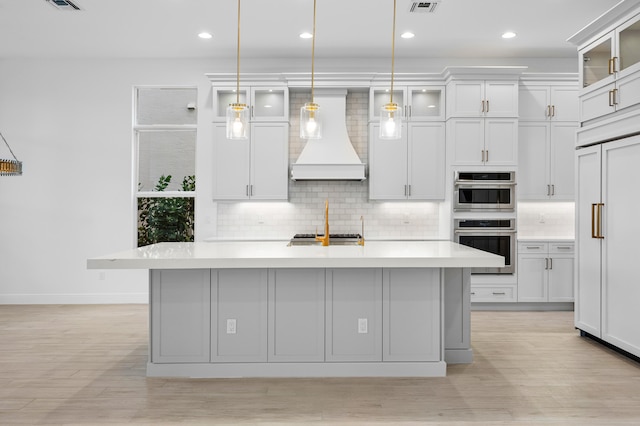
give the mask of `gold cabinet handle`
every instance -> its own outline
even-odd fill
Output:
[[[593,203],[591,205],[591,237],[594,238],[598,238],[596,234],[596,228],[595,224],[596,218],[595,220],[596,214],[596,208],[597,204]]]
[[[552,270],[553,268],[553,258],[549,258],[549,269]]]
[[[612,90],[613,96],[613,105],[617,105],[618,103],[618,89],[616,88]]]
[[[600,239],[604,239],[604,237],[602,234],[602,209],[604,205],[603,203],[597,203],[597,224],[596,222],[597,233],[596,238]]]
[[[489,150],[486,150],[486,154],[485,156],[486,162],[489,162]]]
[[[554,196],[555,196],[555,185],[553,184],[551,184],[551,195]]]
[[[610,75],[614,73],[613,68],[613,58],[610,58],[608,61],[608,74]]]
[[[552,105],[551,108],[552,112],[551,116],[554,117],[555,117],[555,105]]]
[[[492,292],[493,295],[506,295],[506,292]]]
[[[485,102],[483,99],[481,102],[481,112],[483,112],[484,114],[485,110]]]
[[[551,185],[547,184],[547,194],[545,195],[549,196],[551,195],[550,190],[550,186]]]
[[[618,71],[617,63],[619,58],[617,56],[612,58],[612,70],[611,74],[612,74]]]
[[[545,258],[545,270],[548,270],[549,268],[549,258]]]
[[[614,102],[613,95],[614,94],[613,90],[610,90],[609,93],[609,106],[613,107],[614,106]]]

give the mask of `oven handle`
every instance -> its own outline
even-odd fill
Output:
[[[515,229],[495,228],[489,229],[481,228],[483,229],[477,228],[467,228],[465,229],[455,229],[453,234],[482,234],[505,235],[515,235],[516,233]]]
[[[453,183],[458,187],[467,188],[477,188],[481,189],[488,188],[486,189],[497,188],[510,188],[516,186],[516,182],[510,181],[484,181],[481,183],[473,183],[473,181],[463,180],[457,180]]]

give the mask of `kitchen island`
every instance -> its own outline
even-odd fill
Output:
[[[470,307],[469,268],[503,266],[502,257],[447,241],[367,241],[365,245],[289,246],[286,241],[255,242],[162,243],[87,260],[90,269],[150,269],[150,346],[147,376],[212,377],[275,377],[372,376],[445,376],[447,362],[471,362],[469,314]]]

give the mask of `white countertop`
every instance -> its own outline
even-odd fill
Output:
[[[151,269],[240,268],[344,268],[396,267],[405,268],[417,267],[438,268],[483,267],[504,267],[503,257],[448,241],[366,241],[365,246],[287,246],[288,241],[252,242],[227,242],[161,243],[108,255],[88,259],[87,264],[88,269]]]

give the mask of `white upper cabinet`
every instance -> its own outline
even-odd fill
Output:
[[[379,138],[379,125],[375,123],[370,124],[370,135],[369,158],[370,167],[369,176],[369,198],[373,200],[443,200],[445,185],[445,124],[441,122],[433,123],[409,123],[403,125],[401,140],[383,140]]]
[[[213,87],[213,94],[214,121],[225,121],[226,117],[226,111],[229,105],[238,101],[247,104],[250,110],[250,121],[273,121],[278,122],[289,121],[289,110],[288,87],[284,86],[262,87],[264,86],[241,86],[239,95],[238,97],[236,87]]]
[[[571,86],[537,85],[528,85],[524,84],[520,86],[519,95],[519,117],[520,121],[578,121],[578,87],[575,85]]]
[[[416,86],[404,86],[394,87],[393,98],[393,102],[398,104],[404,121],[443,121],[445,112],[444,103],[444,86],[439,86],[420,85]],[[372,87],[370,90],[370,101],[369,120],[373,122],[379,120],[379,109],[390,101],[390,97],[389,88],[379,87]]]
[[[581,121],[585,122],[636,105],[640,103],[640,16],[638,8],[634,12],[623,17],[605,33],[579,47],[580,74],[581,88],[580,105]]]
[[[230,140],[226,138],[226,126],[222,123],[214,125],[214,151],[213,172],[214,176],[213,195],[213,200],[288,200],[288,145],[289,123],[262,123],[256,122],[251,124],[248,140]]]
[[[447,121],[447,135],[449,154],[453,165],[482,166],[486,165],[493,166],[516,166],[518,159],[517,149],[518,131],[518,120],[506,118],[456,118]]]
[[[514,81],[467,80],[451,81],[447,87],[447,117],[518,117],[518,83]]]

